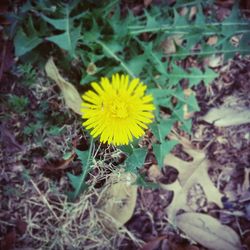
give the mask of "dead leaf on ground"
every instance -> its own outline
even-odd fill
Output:
[[[242,186],[242,191],[243,193],[247,191],[249,189],[250,185],[250,168],[244,168],[244,180]]]
[[[177,226],[191,238],[202,245],[209,249],[220,250],[237,250],[241,249],[240,244],[241,246],[239,237],[234,230],[227,226],[223,225],[219,221],[212,217],[208,215],[199,213],[184,213],[176,217],[176,222]]]
[[[167,236],[161,236],[159,237],[158,237],[148,242],[143,246],[141,250],[154,250],[159,249],[159,246],[162,240],[167,239]]]
[[[205,64],[212,68],[215,68],[219,66],[223,65],[223,55],[211,55],[213,56],[206,57],[204,60],[204,64]]]
[[[161,176],[162,178],[162,174],[160,169],[158,165],[154,164],[153,165],[152,164],[148,170],[148,176],[151,181],[156,182],[158,181]]]
[[[197,7],[196,6],[192,6],[190,9],[189,18],[189,20],[192,20],[195,16],[197,12]]]
[[[141,250],[151,250],[166,249],[162,245],[162,240],[167,241],[167,249],[181,250],[199,250],[200,248],[196,246],[192,245],[182,244],[175,242],[176,241],[167,235],[163,235],[163,236],[156,237],[156,238],[148,242],[143,246]]]
[[[147,7],[151,5],[152,1],[153,0],[144,0],[144,6]]]
[[[177,169],[179,173],[178,178],[174,183],[165,185],[166,184],[160,184],[163,188],[174,191],[174,197],[171,203],[167,208],[168,217],[171,221],[175,221],[175,216],[179,209],[183,209],[187,211],[192,211],[191,207],[188,204],[187,198],[189,194],[190,189],[199,184],[202,188],[204,192],[208,202],[213,202],[222,208],[222,203],[221,201],[222,195],[216,187],[215,187],[208,174],[209,163],[203,150],[194,149],[190,142],[186,138],[179,137],[179,141],[183,146],[183,150],[190,155],[193,159],[193,161],[189,162],[180,159],[172,154],[167,155],[164,160],[164,164],[171,166]],[[174,136],[172,139],[176,137]]]
[[[58,172],[58,170],[64,170],[70,167],[69,164],[73,161],[75,157],[75,153],[72,153],[72,154],[68,159],[64,160],[64,159],[52,162],[54,163],[52,164],[51,162],[50,164],[46,163],[42,168],[44,171],[49,173]]]
[[[135,208],[137,196],[137,185],[133,184],[135,180],[135,176],[130,173],[122,173],[118,175],[116,174],[111,175],[110,180],[109,186],[105,191],[101,200],[103,205],[101,209],[116,220],[118,227],[123,226],[132,216]]]
[[[181,45],[183,40],[182,35],[172,35],[174,36],[169,36],[166,40],[161,43],[161,48],[162,48],[164,53],[167,54],[172,54],[176,52],[176,45],[180,46]]]
[[[53,60],[53,58],[50,58],[46,64],[45,67],[46,74],[57,83],[63,94],[66,105],[70,108],[76,113],[80,115],[82,115],[81,108],[82,100],[80,95],[76,88],[69,82],[64,79],[60,74]]]
[[[206,115],[201,118],[208,123],[212,123],[216,126],[225,127],[230,126],[234,126],[243,124],[250,123],[250,110],[246,108],[239,108],[227,107],[221,106],[223,107],[216,108],[212,108]]]
[[[209,45],[211,45],[211,46],[216,44],[218,41],[218,36],[210,36],[207,41],[206,43]]]

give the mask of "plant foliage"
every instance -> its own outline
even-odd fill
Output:
[[[178,61],[190,56],[199,61],[210,55],[224,55],[224,61],[230,58],[236,53],[249,54],[249,44],[250,26],[248,21],[242,17],[237,3],[233,8],[230,15],[222,21],[218,21],[214,14],[205,14],[204,10],[208,7],[212,8],[213,1],[177,1],[173,6],[166,3],[159,5],[153,5],[149,8],[144,10],[140,15],[135,15],[129,8],[125,14],[121,12],[118,0],[104,1],[86,1],[74,0],[69,3],[55,3],[51,0],[42,1],[27,2],[19,19],[12,16],[13,29],[17,30],[14,41],[16,55],[22,59],[33,58],[48,58],[52,55],[60,60],[65,69],[74,64],[76,72],[80,73],[80,84],[85,85],[91,81],[95,81],[104,75],[109,76],[116,72],[126,72],[132,77],[140,77],[148,86],[148,91],[154,95],[156,110],[155,114],[156,119],[151,128],[157,140],[153,148],[159,165],[163,166],[163,156],[171,150],[176,145],[176,141],[167,141],[166,137],[174,123],[179,122],[184,131],[190,132],[192,124],[190,119],[185,118],[185,107],[190,112],[200,111],[194,94],[185,95],[181,83],[184,79],[187,83],[187,88],[192,88],[202,82],[208,85],[219,75],[209,67],[199,68],[195,67],[183,68]],[[75,191],[72,196],[76,197],[84,187],[83,182],[89,169],[89,152],[76,152],[83,163],[84,168],[80,177],[68,174]],[[145,157],[143,149],[135,149],[127,161],[129,171],[135,172],[138,164],[142,164]],[[163,44],[167,39],[172,39],[173,49],[170,53],[164,53]],[[161,114],[164,109],[169,110],[170,118],[166,120]],[[216,36],[217,41],[212,44],[207,42],[211,36]],[[235,46],[232,42],[233,37],[239,38],[239,42]],[[191,15],[192,7],[196,8],[196,15]],[[185,14],[181,13],[182,8],[186,10]],[[179,42],[173,39],[178,36]]]

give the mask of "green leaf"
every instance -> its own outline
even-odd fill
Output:
[[[174,123],[174,120],[172,119],[163,120],[161,119],[159,123],[154,122],[150,127],[154,135],[157,139],[159,142],[163,142],[165,138],[170,132]]]
[[[190,73],[189,73],[185,71],[180,67],[175,64],[172,65],[173,68],[171,73],[169,73],[169,82],[171,86],[174,86],[178,84],[181,79],[188,79],[189,81],[189,86],[191,87],[198,84],[202,80],[207,84],[211,83],[211,82],[219,75],[209,68],[206,68],[204,72],[197,68],[189,68]]]
[[[147,149],[143,148],[136,148],[138,149],[134,149],[132,154],[130,155],[126,161],[126,166],[127,164],[126,171],[130,172],[137,173],[137,169],[143,166],[147,152]]]
[[[15,53],[16,56],[21,56],[29,52],[40,44],[43,40],[34,34],[30,36],[27,36],[24,32],[22,28],[17,32],[17,33],[14,39]]]
[[[69,53],[73,58],[75,55],[75,50],[77,43],[80,38],[81,28],[81,26],[76,27],[78,28],[74,28],[71,32],[69,29],[65,32],[59,35],[51,36],[46,38],[47,40],[52,42],[59,46],[61,48],[69,52]]]
[[[184,16],[179,15],[176,9],[174,9],[174,21],[173,26],[177,28],[177,29],[182,27],[183,26],[189,25],[188,24],[187,18],[188,17]],[[179,26],[181,27],[178,27]]]
[[[89,165],[89,162],[87,162],[91,159],[89,158],[90,156],[90,152],[91,154],[90,150],[84,151],[82,151],[75,149],[75,151],[83,166]]]
[[[185,131],[190,134],[191,132],[192,124],[192,120],[190,119],[184,119],[184,112],[183,105],[180,105],[180,106],[173,110],[173,114],[176,116],[177,120],[182,122],[182,124],[181,128]]]
[[[156,18],[152,16],[149,12],[145,10],[144,12],[146,17],[146,29],[153,29],[157,28],[158,30],[159,24],[156,20]]]
[[[54,26],[56,29],[61,30],[66,30],[66,28],[68,24],[69,20],[65,18],[66,19],[56,19],[50,18],[42,14],[41,15],[42,19]]]
[[[144,55],[140,55],[138,56],[137,56],[130,60],[127,64],[128,68],[133,69],[133,71],[137,76],[141,73],[143,68],[146,64],[146,59]]]
[[[192,94],[187,98],[186,102],[190,109],[189,111],[195,111],[193,112],[200,111],[200,107],[199,106],[196,98],[194,94]]]
[[[104,52],[107,56],[112,58],[121,64],[121,66],[128,74],[134,78],[136,78],[136,74],[129,68],[123,59],[117,56],[115,52],[120,50],[120,46],[119,44],[114,42],[105,43],[102,41],[98,40],[95,42],[102,46]]]
[[[202,79],[207,87],[210,83],[211,85],[211,83],[215,78],[219,76],[220,75],[211,69],[207,67],[206,69],[205,67],[205,70],[204,75]]]
[[[249,40],[250,35],[250,31],[247,33],[243,34],[241,38],[239,43],[239,47],[240,53],[244,55],[245,54],[250,54],[250,38]],[[250,24],[249,25],[250,27]]]
[[[92,140],[89,150],[85,151],[75,150],[77,155],[81,162],[82,166],[82,172],[80,175],[76,176],[70,173],[67,173],[67,175],[74,190],[73,192],[69,192],[68,194],[70,199],[75,200],[79,195],[81,193],[85,190],[88,186],[85,182],[87,175],[91,168],[91,164],[92,160],[91,161],[93,145],[93,141]]]
[[[170,153],[174,146],[178,144],[178,142],[174,140],[167,140],[169,141],[164,141],[160,144],[154,144],[153,146],[153,150],[157,160],[159,166],[162,167],[163,167],[164,163],[164,159],[166,155]]]

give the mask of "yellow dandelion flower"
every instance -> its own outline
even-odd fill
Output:
[[[110,144],[119,145],[127,144],[133,140],[133,137],[138,138],[143,135],[148,127],[147,124],[151,123],[154,117],[152,111],[155,109],[153,103],[153,97],[150,95],[144,95],[147,87],[142,83],[141,83],[139,78],[135,78],[130,81],[128,75],[113,74],[111,82],[105,77],[101,78],[100,84],[95,82],[91,83],[93,90],[89,90],[82,96],[83,100],[82,107],[82,118],[87,119],[83,124],[87,129],[92,131],[89,133],[95,138],[99,136],[101,142]]]

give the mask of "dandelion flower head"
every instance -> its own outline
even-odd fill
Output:
[[[139,78],[135,78],[130,80],[128,75],[119,75],[118,73],[112,75],[111,81],[106,77],[102,77],[99,84],[95,82],[91,83],[93,90],[89,90],[82,96],[83,100],[82,107],[82,118],[86,119],[82,125],[92,132],[89,133],[95,138],[99,136],[101,142],[110,144],[119,145],[127,144],[133,140],[133,137],[138,138],[142,136],[150,123],[152,122],[154,116],[153,116],[152,111],[154,110],[153,99],[152,95],[146,95],[145,93],[147,86],[141,82]]]

